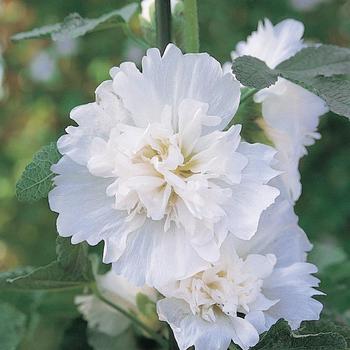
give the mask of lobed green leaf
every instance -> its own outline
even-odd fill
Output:
[[[61,156],[58,151],[55,143],[51,143],[45,146],[35,154],[32,161],[25,169],[16,185],[16,195],[19,201],[35,201],[46,197],[48,193],[53,187],[52,179],[54,175],[51,171],[51,166],[59,160]]]
[[[232,66],[232,70],[236,77],[244,86],[257,89],[262,89],[270,86],[276,83],[279,75],[277,72],[271,69],[261,60],[257,58],[250,56],[242,56],[234,59]]]
[[[27,266],[29,267],[22,267],[7,271],[1,272],[0,275],[0,289],[4,289],[8,287],[8,280],[10,280],[20,276],[26,275],[34,271],[36,269],[32,267]]]
[[[317,321],[306,321],[301,324],[301,326],[296,333],[301,335],[310,334],[328,333],[330,332],[339,334],[344,337],[344,338],[347,343],[348,348],[350,344],[350,326],[345,323],[335,322],[333,317],[332,319],[323,315],[322,319]]]
[[[350,81],[347,75],[350,74],[350,49],[327,45],[322,45],[317,47],[309,47],[300,51],[294,56],[278,65],[276,69],[271,69],[262,61],[256,58],[249,56],[241,56],[234,60],[232,68],[233,72],[241,83],[247,87],[259,89],[267,88],[276,82],[279,76],[291,81],[301,86],[322,98],[326,103],[331,111],[337,114],[350,118]]]
[[[7,279],[7,288],[26,290],[63,290],[65,289],[81,287],[89,283],[94,280],[86,244],[71,245],[68,238],[57,237],[57,260],[43,267],[40,267],[27,274]]]
[[[323,99],[326,103],[331,111],[339,115],[345,116],[350,118],[350,81],[347,77],[343,76],[334,76],[330,77],[320,76],[309,78],[301,78],[296,79],[286,76],[286,78],[303,87],[317,95]]]
[[[314,47],[308,47],[303,49],[287,60],[279,64],[276,68],[278,71],[282,71],[285,76],[298,78],[311,78],[320,75],[329,76],[343,74],[350,74],[350,49],[331,45],[321,45]]]
[[[128,22],[134,14],[138,8],[138,4],[132,3],[120,9],[115,10],[96,18],[91,19],[82,17],[77,13],[73,13],[64,18],[63,22],[34,29],[27,32],[18,33],[12,36],[12,40],[17,40],[32,39],[49,36],[54,40],[61,41],[66,39],[79,37],[91,32],[119,26]]]
[[[330,350],[328,349],[337,350],[343,350],[347,349],[347,343],[345,339],[341,334],[334,331],[326,330],[317,333],[297,332],[292,332],[286,321],[281,320],[271,327],[269,331],[264,334],[260,342],[251,349],[254,350]]]

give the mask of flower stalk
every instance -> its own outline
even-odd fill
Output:
[[[198,19],[197,0],[184,0],[184,9],[185,27],[184,32],[185,52],[199,53],[199,30]]]
[[[241,95],[240,104],[240,105],[244,103],[252,96],[257,92],[259,91],[256,89],[252,89],[246,88],[248,89],[244,89]]]
[[[170,0],[155,0],[156,20],[156,31],[157,45],[162,54],[167,46],[167,44],[171,42],[171,7]]]
[[[163,348],[166,349],[168,348],[168,342],[161,335],[154,331],[137,318],[137,317],[115,304],[110,301],[105,297],[102,294],[96,285],[95,284],[91,286],[91,288],[95,296],[103,302],[111,307],[129,319],[134,324],[143,330],[154,340]]]

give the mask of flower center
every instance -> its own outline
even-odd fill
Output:
[[[148,129],[120,127],[121,131],[113,141],[113,149],[109,152],[112,156],[115,164],[112,171],[117,178],[107,190],[108,195],[115,196],[115,208],[119,210],[127,210],[130,220],[140,215],[156,220],[165,219],[164,230],[168,230],[173,221],[177,227],[182,226],[194,232],[195,226],[200,224],[211,230],[213,225],[221,219],[225,214],[221,206],[231,196],[231,190],[217,184],[220,176],[210,169],[206,163],[213,160],[203,153],[208,150],[194,147],[196,142],[186,144],[180,132],[174,132],[172,128],[167,127],[159,123],[149,124]]]
[[[199,315],[205,320],[211,322],[215,322],[216,316],[220,313],[230,316],[244,315],[248,313],[258,300],[265,300],[265,305],[271,306],[276,303],[265,298],[262,294],[263,281],[265,277],[271,274],[275,261],[272,257],[259,256],[258,264],[266,265],[262,274],[257,265],[256,274],[251,268],[251,258],[244,260],[235,255],[233,264],[216,265],[209,269],[199,273],[192,277],[178,282],[178,288],[175,297],[182,297],[187,301],[193,314]]]
[[[203,126],[217,121],[215,117],[209,117],[206,113],[207,107],[192,101],[186,101],[176,120],[171,109],[165,108],[160,121],[151,123],[146,127],[131,126],[127,124],[118,124],[110,133],[108,141],[96,141],[96,145],[89,163],[89,170],[93,175],[115,179],[107,189],[107,195],[115,197],[114,205],[115,209],[127,212],[127,220],[133,223],[132,230],[139,228],[147,218],[158,221],[163,220],[165,232],[171,227],[181,227],[192,236],[198,231],[209,240],[215,226],[226,214],[224,209],[231,197],[231,184],[240,182],[240,173],[247,160],[240,161],[237,168],[232,164],[238,135],[234,138],[227,132],[216,131],[208,134],[203,133]]]

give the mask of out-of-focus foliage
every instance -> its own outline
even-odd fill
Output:
[[[128,22],[136,11],[138,7],[136,3],[134,3],[122,8],[112,11],[97,18],[92,19],[88,18],[83,18],[77,13],[72,13],[65,17],[61,23],[40,27],[27,32],[18,33],[12,36],[12,40],[34,39],[41,38],[44,36],[51,36],[52,40],[56,40],[63,41],[72,38],[83,36],[88,33],[100,30],[113,28]]]
[[[83,17],[94,18],[125,5],[132,1],[82,0],[61,1],[33,0],[3,0],[0,4],[0,45],[5,65],[0,64],[0,73],[4,69],[3,93],[0,102],[0,272],[26,265],[36,266],[45,265],[55,260],[55,214],[49,211],[46,199],[31,204],[18,202],[15,196],[15,185],[25,166],[42,146],[56,140],[70,122],[68,118],[70,110],[77,105],[90,102],[97,84],[108,78],[109,68],[126,60],[134,60],[138,65],[144,49],[137,46],[118,28],[92,33],[82,38],[60,42],[53,42],[45,39],[12,43],[9,38],[15,33],[29,30],[34,27],[57,23],[70,13],[78,11]],[[350,169],[350,124],[346,118],[330,114],[322,117],[319,130],[323,138],[309,149],[309,155],[302,160],[301,169],[303,188],[303,194],[296,207],[301,224],[316,247],[309,258],[320,267],[321,289],[329,295],[320,299],[325,303],[326,310],[342,322],[350,322],[350,275],[348,263],[350,254],[350,183],[349,179]],[[265,0],[199,0],[201,51],[207,51],[222,62],[229,61],[231,51],[237,42],[244,39],[257,25],[258,20],[268,17],[275,23],[288,17],[304,21],[306,29],[305,37],[314,42],[320,42],[350,47],[350,0],[325,0],[305,12],[291,6],[302,1],[282,0],[277,1]],[[75,291],[56,292],[34,291],[28,294],[14,291],[2,292],[0,296],[0,305],[10,305],[11,311],[18,314],[20,327],[25,322],[27,330],[21,348],[30,350],[59,349],[89,349],[86,325],[79,317],[73,302]],[[249,111],[251,120],[259,120],[259,108],[253,108]],[[132,20],[131,27],[135,34],[140,35],[141,31],[136,20]],[[154,348],[154,344],[145,343],[144,347]],[[251,133],[259,130],[258,126],[251,128]],[[249,129],[244,136],[249,140]]]

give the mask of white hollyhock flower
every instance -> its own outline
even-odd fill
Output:
[[[228,348],[231,340],[243,349],[247,349],[259,342],[259,334],[267,330],[280,318],[286,319],[293,329],[298,328],[303,320],[318,320],[322,305],[311,297],[320,293],[312,287],[318,286],[319,280],[310,274],[317,272],[316,266],[305,262],[306,252],[311,248],[305,234],[297,225],[297,219],[288,200],[280,200],[263,213],[257,234],[250,241],[243,241],[229,235],[222,246],[221,258],[210,267],[186,279],[170,283],[158,289],[166,297],[158,302],[157,307],[160,319],[169,323],[181,350],[184,350],[194,345],[196,350],[224,350]]]
[[[316,131],[319,121],[319,117],[328,111],[324,101],[315,95],[303,88],[280,77],[277,83],[271,87],[260,91],[255,96],[255,101],[262,104],[262,112],[265,123],[264,128],[268,136],[273,142],[278,152],[277,158],[279,159],[280,170],[284,171],[282,178],[285,188],[286,195],[293,201],[297,200],[301,193],[300,174],[298,168],[300,158],[307,154],[306,146],[312,145],[320,136]],[[236,56],[248,55],[256,57],[264,61],[270,68],[274,68],[279,64],[292,56],[305,46],[302,39],[304,28],[303,23],[290,19],[285,20],[274,26],[267,19],[259,23],[257,31],[252,33],[245,42],[238,43],[232,55],[233,60]]]
[[[80,295],[75,298],[75,303],[86,321],[88,322],[89,328],[111,336],[116,336],[124,332],[130,325],[130,319],[102,301],[98,297],[93,294],[87,294],[85,295]],[[147,322],[141,314],[136,305],[136,296],[140,293],[146,295],[151,300],[156,302],[157,296],[157,292],[153,289],[146,287],[139,288],[133,285],[124,278],[115,274],[112,270],[105,274],[96,276],[96,281],[97,287],[103,295],[106,298],[113,303],[141,318],[143,322]]]
[[[67,133],[58,140],[58,149],[65,156],[51,169],[58,175],[54,181],[56,186],[49,194],[50,209],[59,213],[57,224],[59,235],[72,237],[73,244],[84,240],[93,245],[105,240],[104,262],[113,262],[114,270],[141,285],[146,282],[153,287],[156,280],[159,284],[172,277],[183,278],[201,270],[219,258],[221,244],[228,232],[243,239],[250,239],[256,231],[260,215],[274,200],[280,191],[265,184],[279,173],[269,166],[275,154],[274,148],[263,145],[242,143],[239,136],[240,126],[233,126],[227,131],[222,131],[234,114],[239,104],[239,84],[231,74],[224,74],[219,63],[207,54],[183,54],[175,45],[169,45],[162,58],[158,49],[149,49],[142,62],[142,73],[131,61],[111,70],[113,80],[102,83],[96,91],[96,102],[75,108],[70,117],[78,123],[78,127],[67,127]]]

